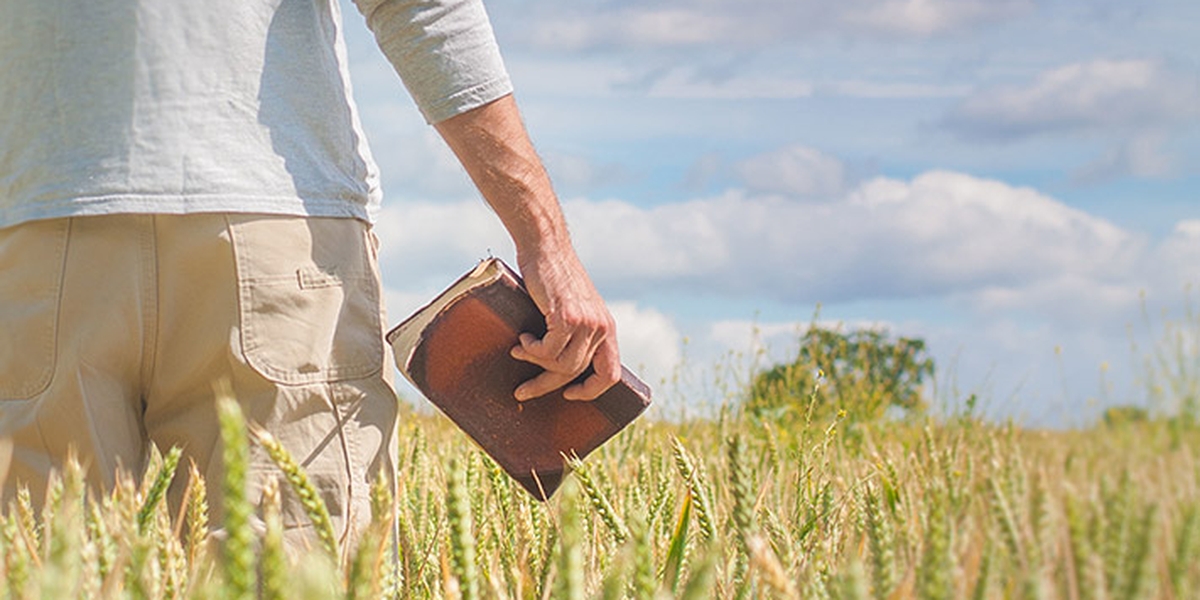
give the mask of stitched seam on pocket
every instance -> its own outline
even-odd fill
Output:
[[[347,275],[336,269],[327,269],[308,267],[302,267],[296,270],[296,279],[301,289],[316,289],[330,287],[341,287],[346,282],[358,281],[367,278],[365,274],[352,272]]]
[[[302,372],[297,369],[280,366],[262,350],[272,341],[262,329],[264,317],[257,314],[255,290],[283,286],[291,287],[298,294],[334,286],[330,285],[318,285],[304,289],[300,284],[298,273],[307,270],[303,268],[292,274],[262,275],[246,275],[243,270],[245,255],[244,243],[235,224],[227,218],[238,274],[239,313],[241,352],[248,365],[268,379],[280,384],[291,385],[332,382],[369,377],[381,372],[383,360],[361,360],[346,364],[327,364],[309,372]],[[377,285],[346,287],[348,293],[363,294],[370,307],[379,305]],[[378,309],[368,311],[366,325],[373,331],[382,328]],[[382,355],[382,342],[373,343],[376,336],[365,337],[372,346],[364,351],[365,356]],[[351,276],[339,277],[336,286],[343,287],[350,282],[361,283],[368,277]],[[327,275],[317,269],[307,269]]]
[[[58,224],[54,233],[57,239],[54,247],[56,251],[53,263],[57,269],[57,275],[53,284],[46,289],[42,297],[51,303],[51,315],[45,326],[41,327],[36,344],[39,354],[45,357],[45,363],[38,375],[28,380],[22,386],[10,388],[0,386],[0,399],[22,400],[31,398],[45,391],[51,385],[57,364],[57,335],[61,313],[61,297],[65,279],[67,250],[70,235],[71,223],[69,219],[64,219],[64,223]]]
[[[245,304],[242,308],[243,317],[242,324],[243,354],[248,363],[266,377],[279,383],[292,384],[301,384],[331,382],[369,377],[379,372],[383,368],[374,361],[351,364],[334,364],[326,365],[310,372],[301,372],[296,369],[278,366],[266,353],[261,351],[271,343],[270,337],[262,331],[264,317],[255,313],[255,307],[259,302],[255,299],[254,285],[242,285]],[[368,297],[369,301],[376,295],[366,290],[357,290]],[[377,323],[379,318],[374,316],[371,320]],[[295,285],[294,280],[289,280],[289,285]],[[257,286],[261,288],[268,288],[272,286]],[[301,289],[295,293],[305,293]],[[381,344],[378,352],[382,352]],[[324,326],[333,324],[320,324]]]

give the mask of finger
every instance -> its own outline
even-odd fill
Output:
[[[528,350],[531,340],[537,340],[530,334],[524,334],[520,336],[521,345],[514,347],[509,354],[516,359],[535,364],[546,370],[563,373],[569,373],[575,376],[583,372],[590,362],[590,358],[596,349],[594,343],[595,335],[589,332],[572,336],[567,344],[558,355],[552,356],[539,355]]]
[[[531,334],[524,334],[520,336],[521,345],[527,353],[546,361],[555,360],[567,346],[573,337],[571,329],[551,324],[548,328],[546,334],[540,339]]]
[[[511,348],[510,355],[515,359],[536,364],[541,365],[541,358],[530,353],[526,348],[526,346],[533,343],[537,338],[531,334],[527,333],[522,333],[519,337],[518,344]]]
[[[562,387],[571,381],[575,376],[549,371],[545,371],[537,376],[521,384],[514,392],[515,400],[524,401],[543,396]]]
[[[605,338],[597,349],[591,364],[594,368],[594,372],[582,382],[569,386],[563,390],[563,397],[568,400],[594,400],[610,388],[620,379],[621,369],[617,344],[614,338]]]
[[[543,381],[553,381],[557,387],[545,390],[540,387],[541,381],[535,384],[532,390],[518,388],[519,392],[516,396],[521,400],[546,394],[565,385],[578,377],[589,365],[594,349],[586,346],[588,342],[581,336],[577,336],[567,347],[559,360],[544,361],[532,356],[528,361],[540,366],[546,371],[541,375],[553,374],[559,377],[547,378]],[[526,355],[519,352],[519,348],[514,348],[513,354],[516,359]]]
[[[548,369],[563,373],[569,373],[576,377],[588,367],[596,350],[596,345],[593,341],[596,337],[590,332],[578,332],[559,355],[552,362]]]
[[[519,338],[519,343],[510,350],[510,356],[518,360],[534,364],[547,370],[558,371],[563,371],[557,364],[557,356],[545,356],[541,354],[541,349],[545,346],[539,346],[540,342],[536,337],[528,333],[522,333]]]

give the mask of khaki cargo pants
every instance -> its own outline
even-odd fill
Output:
[[[40,503],[51,470],[60,468],[71,447],[85,463],[93,490],[111,490],[118,469],[141,473],[152,441],[164,452],[176,445],[206,474],[214,523],[219,526],[222,465],[213,383],[226,381],[247,417],[275,434],[306,470],[330,509],[334,524],[346,543],[369,521],[369,484],[378,473],[392,474],[396,403],[382,332],[382,309],[375,239],[367,224],[351,219],[222,214],[94,216],[33,221],[0,230],[0,474],[5,505],[23,483]],[[285,537],[293,551],[314,543],[308,519],[283,480]],[[260,447],[251,446],[250,499],[259,499],[264,478],[281,476]],[[180,469],[167,498],[176,511],[187,483],[186,469]]]

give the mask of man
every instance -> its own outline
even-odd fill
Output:
[[[0,447],[10,445],[3,495],[6,500],[23,484],[40,500],[49,474],[73,448],[85,463],[93,489],[110,489],[119,469],[142,470],[149,445],[180,446],[211,481],[222,475],[213,382],[225,382],[249,418],[271,430],[303,464],[329,506],[345,542],[368,517],[367,498],[371,477],[390,472],[396,405],[384,343],[377,245],[369,224],[380,202],[378,175],[351,100],[339,10],[334,0],[92,0],[2,0],[0,9]],[[563,390],[569,399],[593,399],[616,381],[620,369],[612,319],[573,251],[556,198],[522,124],[480,0],[357,0],[359,9],[430,123],[435,125],[513,237],[525,283],[549,322],[544,338],[523,335],[512,354],[545,370],[514,393],[522,401],[564,387],[592,364],[596,374]],[[292,544],[303,538],[303,511],[291,497],[283,508]],[[258,450],[251,459],[252,498],[275,469]],[[184,481],[178,477],[170,499],[178,504]]]

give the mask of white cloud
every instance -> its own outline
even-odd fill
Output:
[[[954,172],[932,171],[908,180],[874,178],[829,201],[803,201],[777,193],[757,194],[734,190],[714,197],[648,207],[617,200],[572,199],[563,203],[577,248],[599,286],[615,299],[639,298],[656,291],[695,292],[730,298],[762,298],[787,303],[809,303],[978,294],[979,307],[1007,308],[1032,293],[1048,298],[1075,293],[1088,281],[1097,286],[1095,299],[1116,302],[1129,298],[1129,274],[1147,265],[1145,240],[1106,221],[1069,206],[1034,190]],[[377,226],[383,245],[383,266],[387,278],[406,282],[404,289],[428,289],[452,279],[489,253],[511,258],[512,245],[499,221],[480,200],[456,202],[402,202],[386,207]],[[1186,223],[1155,254],[1164,278],[1178,274],[1200,245]]]
[[[1200,219],[1179,221],[1171,234],[1159,247],[1152,263],[1163,286],[1171,286],[1176,292],[1182,286],[1188,284],[1200,287]]]
[[[499,220],[480,199],[455,202],[395,202],[387,205],[379,214],[375,227],[381,241],[380,262],[385,282],[398,290],[411,290],[435,293],[490,254],[510,259],[514,253],[511,242]]]
[[[726,174],[728,170],[728,165],[725,159],[720,153],[710,152],[702,155],[694,161],[685,174],[683,180],[683,184],[686,189],[694,191],[703,189],[713,182],[719,177]]]
[[[738,76],[718,81],[699,79],[687,72],[673,70],[653,79],[647,91],[648,96],[659,98],[742,100],[767,99],[777,100],[805,98],[813,95],[814,85],[807,81],[769,75]]]
[[[639,47],[664,47],[697,46],[737,36],[737,20],[726,11],[709,11],[688,7],[673,7],[660,5],[629,7],[624,8],[575,6],[565,9],[561,3],[543,8],[524,11],[527,21],[517,41],[544,49],[571,51],[628,46]]]
[[[845,168],[840,160],[809,147],[794,145],[776,151],[752,157],[735,165],[735,170],[750,191],[783,194],[802,197],[832,198],[840,194],[845,184]]]
[[[1200,220],[1185,220],[1178,223],[1174,229],[1174,233],[1179,236],[1190,239],[1200,240]]]
[[[506,65],[512,77],[522,103],[531,98],[551,99],[567,97],[605,98],[612,95],[614,84],[626,82],[634,77],[632,68],[617,63],[606,55],[588,55],[574,56],[567,59],[557,53],[537,52],[506,60]]]
[[[405,119],[397,117],[404,112],[387,118],[376,115],[372,123],[386,126],[371,128],[370,142],[372,153],[381,170],[385,195],[391,200],[402,198],[437,199],[457,199],[476,195],[475,189],[461,164],[433,128],[427,126],[418,119]],[[389,128],[392,121],[399,121],[405,124]]]
[[[962,84],[945,84],[921,82],[887,81],[879,81],[859,79],[847,79],[818,84],[814,89],[814,95],[835,96],[875,99],[918,99],[959,97],[968,95],[972,88]]]
[[[660,280],[667,282],[684,278],[702,278],[731,263],[729,243],[730,224],[726,215],[703,202],[704,209],[695,210],[700,206],[693,202],[670,204],[648,209],[617,200],[595,202],[578,199],[564,202],[564,208],[571,223],[574,241],[584,260],[599,278],[615,282]]]
[[[634,371],[652,387],[668,380],[682,358],[681,344],[684,337],[669,316],[651,307],[640,307],[635,302],[608,302],[608,306],[617,324],[618,342],[623,363]]]
[[[1095,60],[1068,65],[1043,72],[1028,84],[983,89],[962,101],[943,119],[943,126],[964,137],[1007,139],[1047,133],[1085,133],[1108,132],[1115,128],[1134,131],[1172,126],[1200,118],[1200,77],[1196,72],[1170,68],[1162,62],[1149,60]]]
[[[1137,239],[1108,222],[1069,207],[1034,190],[951,172],[933,171],[909,181],[879,178],[864,183],[836,202],[798,202],[774,195],[756,196],[733,190],[717,197],[643,209],[620,201],[590,202],[576,199],[565,207],[576,226],[574,239],[600,280],[630,292],[650,286],[678,286],[720,294],[746,296],[759,294],[789,302],[928,296],[972,290],[999,283],[1013,285],[1056,277],[1066,273],[1102,274],[1127,267],[1137,247]]]
[[[1073,178],[1076,182],[1088,184],[1100,183],[1126,176],[1143,177],[1160,177],[1168,175],[1174,170],[1176,160],[1164,150],[1163,145],[1167,138],[1165,133],[1157,131],[1133,136],[1121,142],[1096,160],[1076,171]]]
[[[799,341],[814,325],[819,328],[848,332],[860,330],[896,331],[895,325],[886,321],[858,320],[849,321],[824,319],[765,322],[747,319],[721,319],[709,324],[706,335],[708,339],[720,346],[725,351],[750,354],[763,353],[770,362],[792,360],[797,352]]]
[[[620,29],[623,40],[636,44],[674,46],[704,44],[730,35],[731,20],[700,10],[677,8],[646,7],[639,10],[633,10],[626,14]]]
[[[557,190],[562,193],[566,190],[588,188],[616,183],[628,179],[629,175],[623,167],[617,164],[598,162],[581,155],[558,152],[544,154],[542,158]]]
[[[586,4],[565,4],[557,2],[539,2],[525,8],[518,41],[538,48],[571,51],[632,47],[645,48],[691,48],[716,45],[736,47],[766,43],[796,43],[800,34],[832,33],[857,37],[883,34],[892,36],[919,38],[962,32],[1028,14],[1036,7],[1031,0],[850,0],[834,4],[815,0],[708,0],[702,3],[668,0],[654,3],[614,2]],[[507,15],[497,12],[497,18],[503,24]]]
[[[988,287],[970,295],[970,304],[975,311],[995,315],[1026,313],[1036,315],[1040,318],[1052,319],[1059,328],[1092,328],[1097,323],[1122,323],[1138,305],[1145,284],[1127,273],[1116,281],[1108,281],[1067,273],[1059,277],[1035,282],[1022,286],[1005,287],[1001,286]]]
[[[845,3],[840,21],[854,28],[887,34],[922,37],[957,31],[1005,20],[1032,12],[1036,5],[1030,0],[875,0]]]
[[[763,322],[745,319],[724,319],[712,322],[708,327],[707,338],[721,347],[725,351],[754,354],[762,350],[774,360],[787,360],[787,354],[793,352],[797,341],[809,324],[808,322],[794,321]]]
[[[398,324],[431,301],[439,290],[417,291],[410,289],[394,289],[385,286],[383,290],[388,322],[385,326],[389,328]],[[397,283],[391,280],[387,283]],[[448,286],[450,281],[445,282]]]

